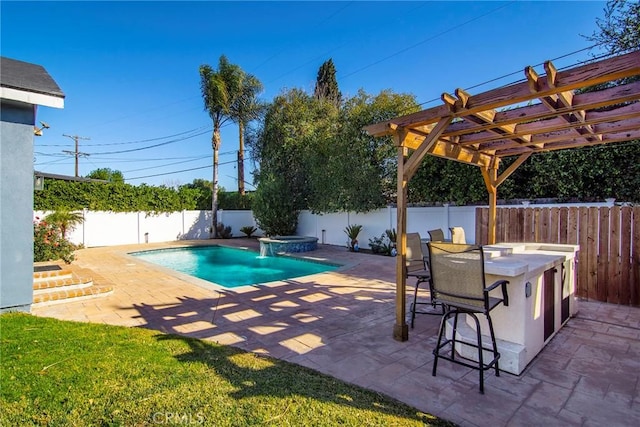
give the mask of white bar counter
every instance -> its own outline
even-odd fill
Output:
[[[487,287],[498,280],[509,280],[508,288],[509,306],[500,305],[490,312],[497,340],[498,349],[501,355],[499,363],[501,370],[519,375],[571,316],[577,314],[575,262],[579,246],[562,244],[524,243],[501,243],[484,247],[485,255],[485,274]],[[464,341],[475,341],[475,324],[471,318],[465,323],[458,324],[458,335]],[[491,342],[488,333],[488,325],[484,316],[478,315],[483,333],[483,345],[489,348]],[[457,346],[458,351],[465,357],[477,360],[477,351],[466,346]],[[492,291],[492,295],[501,296],[500,287]],[[446,334],[450,337],[452,319]],[[487,353],[485,360],[491,359]]]

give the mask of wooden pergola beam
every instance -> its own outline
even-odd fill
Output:
[[[433,130],[424,140],[407,161],[404,172],[404,177],[407,181],[411,179],[417,170],[426,154],[431,150],[446,127],[450,124],[453,117],[449,116],[441,119]]]
[[[579,110],[592,110],[635,101],[639,99],[640,95],[640,81],[631,83],[606,89],[596,92],[591,92],[574,95],[574,107],[570,109],[563,109],[559,111],[568,113]],[[558,113],[551,111],[542,104],[536,104],[498,112],[494,120],[499,123],[517,123],[521,124],[556,117]],[[474,125],[464,121],[459,121],[451,124],[449,128],[444,132],[443,136],[457,136],[485,130],[491,125]],[[596,112],[592,111],[589,113],[593,114]]]
[[[496,188],[500,185],[523,163],[531,156],[532,152],[528,152],[520,155],[500,176],[495,179],[495,186]]]
[[[527,82],[519,83],[488,91],[468,98],[466,108],[462,111],[456,111],[453,117],[460,117],[474,113],[488,110],[502,108],[510,105],[524,103],[535,99],[539,97],[582,88],[619,79],[640,75],[640,51],[636,51],[601,61],[580,66],[569,70],[558,72],[552,87],[548,87],[546,75],[540,78],[540,85],[545,88],[532,95]],[[442,105],[415,113],[398,117],[382,123],[394,123],[402,127],[415,127],[436,122],[442,117],[452,113],[447,105]],[[374,124],[364,128],[368,130]]]
[[[540,142],[540,138],[544,139],[546,135],[576,127],[589,124],[595,135],[599,133],[600,125],[604,123],[615,123],[640,117],[640,103],[634,103],[612,110],[587,112],[583,124],[576,122],[567,123],[564,119],[555,118],[518,125],[513,135],[530,135],[532,143],[536,145]],[[459,143],[461,146],[484,144],[494,142],[502,142],[506,139],[503,137],[497,137],[493,134],[482,131],[476,133],[460,136]],[[565,133],[564,137],[570,137],[569,133]]]
[[[540,152],[544,152],[591,146],[614,143],[640,139],[640,130],[636,129],[636,130],[613,133],[604,135],[602,140],[589,141],[581,140],[573,140],[567,141],[565,140],[547,144],[544,149],[536,150],[532,151],[535,153]],[[506,150],[500,154],[500,157],[508,157],[521,154],[521,151],[515,150]]]

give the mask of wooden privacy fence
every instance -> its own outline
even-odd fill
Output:
[[[577,278],[577,295],[582,298],[625,305],[640,306],[640,207],[608,207],[498,208],[496,218],[496,242],[524,242],[576,244],[580,245],[576,268]],[[476,243],[481,245],[488,244],[488,208],[476,208]]]

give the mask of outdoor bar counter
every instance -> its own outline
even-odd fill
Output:
[[[570,317],[577,313],[575,263],[578,245],[531,243],[501,243],[484,247],[485,257],[485,274],[487,286],[501,279],[510,281],[507,286],[509,301],[509,306],[498,305],[491,313],[499,351],[501,355],[499,363],[501,370],[519,375]],[[459,324],[458,331],[463,340],[475,340],[475,327],[472,319],[468,318],[466,323]],[[458,351],[468,358],[477,360],[477,352],[467,346],[459,346]],[[483,316],[479,316],[483,333],[483,344],[490,346],[487,323]],[[500,287],[491,292],[497,296],[501,295]],[[451,332],[450,323],[447,334]]]

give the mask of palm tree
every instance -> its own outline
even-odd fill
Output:
[[[241,95],[231,107],[232,120],[238,124],[239,136],[238,167],[238,191],[240,195],[245,195],[245,190],[244,185],[245,181],[244,176],[244,134],[246,124],[253,120],[259,118],[264,109],[264,104],[258,101],[257,96],[263,89],[262,83],[253,75],[243,73],[241,85]]]
[[[81,224],[84,220],[84,215],[80,212],[73,212],[66,209],[58,209],[47,216],[43,219],[49,223],[59,227],[61,232],[62,238],[66,240],[66,234],[68,230],[74,229],[77,224]]]
[[[230,63],[223,54],[219,59],[218,70],[213,69],[210,65],[201,65],[199,69],[201,80],[201,90],[205,108],[213,122],[212,146],[213,152],[212,210],[212,222],[211,231],[213,239],[217,237],[218,178],[219,149],[221,144],[221,136],[220,131],[221,127],[226,121],[231,120],[231,108],[241,94],[243,72],[239,66]]]

